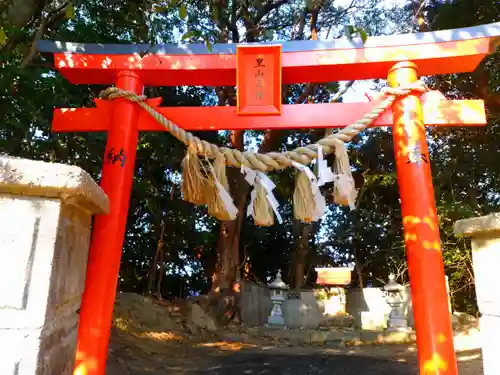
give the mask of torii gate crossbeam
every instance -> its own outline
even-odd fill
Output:
[[[387,77],[390,85],[396,87],[414,82],[422,75],[468,72],[474,70],[481,60],[495,49],[500,35],[500,23],[472,28],[394,36],[369,38],[365,45],[343,41],[326,42],[312,41],[279,43],[279,52],[270,45],[215,45],[211,53],[202,45],[189,46],[95,45],[43,41],[38,43],[38,51],[53,53],[56,68],[73,84],[111,84],[141,95],[145,86],[199,85],[218,86],[239,84],[238,107],[187,108],[157,108],[166,116],[182,127],[192,130],[289,128],[345,126],[364,115],[369,109],[369,103],[283,106],[276,101],[281,84],[379,78]],[[377,126],[393,126],[394,146],[412,293],[421,375],[457,375],[450,315],[448,306],[440,239],[424,125],[445,126],[478,126],[486,124],[483,101],[447,101],[425,96],[410,95],[396,101],[392,109],[378,120]],[[75,375],[103,375],[105,371],[110,328],[136,155],[138,132],[163,130],[135,104],[122,99],[116,99],[111,104],[96,100],[97,108],[59,109],[55,111],[53,131],[108,131],[108,136],[102,173],[101,185],[110,200],[110,214],[95,217],[84,293],[81,307]],[[253,53],[267,56],[272,62],[266,71],[273,83],[254,98],[255,90],[249,80],[247,58]],[[150,99],[150,103],[158,107],[161,99]],[[256,99],[263,100],[263,105],[254,104]]]

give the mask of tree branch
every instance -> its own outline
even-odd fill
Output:
[[[301,15],[300,18],[299,26],[296,37],[295,38],[296,40],[300,40],[304,39],[304,34],[306,19],[308,12],[308,7],[306,6]]]
[[[28,53],[24,58],[20,65],[20,68],[24,68],[26,67],[31,63],[34,58],[36,54],[36,50],[38,41],[39,41],[44,34],[46,29],[46,21],[43,15],[42,16],[40,20],[40,25],[34,36],[30,49]]]
[[[269,2],[263,7],[261,9],[257,14],[256,18],[255,19],[256,23],[260,22],[264,16],[273,10],[278,8],[282,5],[286,4],[289,0],[279,0],[275,2],[271,1]]]
[[[310,23],[311,35],[311,39],[313,40],[317,40],[318,38],[318,28],[317,24],[319,12],[322,5],[322,4],[317,5],[319,6],[314,7],[311,11],[311,19]]]
[[[237,6],[239,2],[238,0],[233,0],[232,4],[230,21],[228,27],[232,34],[232,40],[235,44],[239,42],[239,32],[237,26],[237,22],[238,18],[237,13]]]

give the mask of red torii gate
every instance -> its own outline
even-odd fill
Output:
[[[419,75],[443,74],[473,71],[483,58],[494,50],[500,34],[500,23],[471,28],[385,37],[371,37],[366,43],[343,41],[306,41],[281,43],[276,45],[214,45],[211,53],[203,45],[173,46],[79,44],[42,41],[38,43],[38,51],[53,53],[56,69],[73,84],[109,84],[141,95],[145,86],[201,85],[212,86],[238,85],[238,107],[158,107],[162,99],[149,99],[148,103],[185,130],[254,129],[341,127],[352,123],[371,109],[371,103],[280,105],[281,84],[384,78],[394,87],[407,85],[417,80]],[[480,100],[440,100],[432,95],[424,95],[423,99],[413,94],[397,100],[392,109],[379,118],[375,126],[393,126],[395,154],[400,192],[418,346],[421,375],[457,375],[457,370],[434,196],[424,125],[475,126],[486,124],[484,105]],[[70,109],[55,109],[52,131],[108,131],[101,183],[110,200],[110,214],[96,216],[88,262],[85,289],[81,306],[75,374],[104,375],[110,329],[134,168],[139,131],[164,131],[162,127],[137,105],[122,98],[108,102],[96,99],[96,108]],[[412,137],[420,139],[419,150],[422,160],[409,159],[409,137],[402,128],[412,128]],[[263,72],[266,77],[266,87],[259,84]],[[256,67],[261,68],[260,73],[252,73]]]

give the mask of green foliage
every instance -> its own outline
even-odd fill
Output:
[[[348,25],[345,28],[345,33],[346,37],[350,40],[352,40],[354,34],[355,35],[359,35],[364,45],[368,37],[367,33],[364,29],[355,27],[356,26]]]
[[[74,18],[75,16],[75,9],[72,3],[70,1],[66,7],[65,14],[66,18],[70,20]]]
[[[184,20],[186,19],[187,15],[187,8],[185,4],[182,4],[179,8],[179,17]]]
[[[6,44],[7,39],[7,35],[4,29],[0,27],[0,47],[1,47]]]
[[[338,8],[334,2],[293,0],[288,2],[251,2],[194,0],[104,2],[99,0],[73,1],[47,29],[44,38],[66,41],[101,43],[205,43],[210,51],[214,42],[252,42],[311,38],[311,11],[317,10],[318,39],[359,36],[365,42],[368,35],[380,35],[389,29],[404,33],[414,29],[411,12],[404,8],[388,12],[376,7],[376,1],[359,1],[365,6],[345,11]],[[120,289],[145,293],[160,234],[161,223],[165,223],[165,274],[161,286],[163,296],[172,298],[208,290],[217,258],[216,247],[219,236],[219,224],[208,216],[205,208],[196,208],[181,200],[179,168],[185,151],[182,145],[167,133],[142,133],[139,139],[136,166],[120,274]],[[396,272],[401,280],[407,280],[400,208],[391,131],[371,129],[348,146],[359,191],[358,209],[353,211],[330,204],[328,213],[320,224],[314,226],[305,241],[310,248],[304,260],[308,284],[314,281],[312,269],[318,265],[355,265],[355,283],[378,286],[387,280],[388,273]],[[29,52],[40,22],[34,10],[32,20],[21,26],[6,21],[0,29],[0,111],[3,121],[0,133],[0,151],[16,156],[79,165],[98,179],[102,162],[106,135],[94,133],[51,133],[52,108],[89,106],[103,87],[70,84],[54,71],[47,56],[36,56],[27,70],[17,68]],[[500,167],[495,158],[500,141],[498,107],[492,104],[488,106],[489,124],[485,129],[429,129],[430,150],[446,270],[450,278],[454,306],[462,310],[475,311],[470,245],[465,239],[453,236],[452,225],[457,219],[498,211]],[[251,219],[244,219],[240,237],[240,266],[250,280],[266,282],[281,268],[286,282],[291,282],[294,276],[295,248],[305,228],[293,220],[292,203],[294,172],[287,170],[269,175],[277,185],[276,192],[284,222],[268,228],[256,228]],[[444,29],[493,22],[499,14],[496,8],[486,1],[458,1],[433,2],[424,9],[429,29]],[[176,88],[147,88],[148,97],[162,97],[166,106],[228,105],[230,99],[221,100],[220,88],[180,87]],[[284,87],[284,102],[330,102],[340,86],[334,82],[314,85],[297,84]],[[476,97],[481,90],[478,80],[470,75],[457,75],[429,78],[429,83],[453,98]],[[312,142],[323,135],[324,131],[299,130],[283,133],[273,148],[285,150]],[[493,92],[500,85],[500,65],[496,54],[483,63]],[[204,132],[196,134],[209,142],[230,145],[229,133]],[[258,148],[268,133],[248,130],[245,135],[246,147]],[[46,12],[53,10],[51,1],[46,1]],[[324,192],[331,201],[331,185]],[[304,98],[304,90],[310,90]]]

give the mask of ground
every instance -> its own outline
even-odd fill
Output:
[[[151,342],[142,344],[121,338],[122,333],[114,332],[110,357],[108,375],[230,375],[258,374],[281,375],[311,375],[315,374],[342,375],[418,375],[416,352],[413,345],[391,345],[336,349],[265,346],[255,346],[232,342],[210,341],[203,343],[166,343],[162,345],[160,340],[150,338]],[[460,375],[478,375],[482,373],[482,366],[479,350],[457,353]]]
[[[119,298],[115,310],[114,326],[112,330],[107,375],[114,375],[268,375],[387,375],[418,375],[417,357],[415,344],[396,344],[349,346],[332,347],[294,344],[286,341],[252,335],[244,329],[232,330],[210,330],[191,327],[186,330],[186,324],[192,324],[185,319],[182,330],[170,311],[167,315],[164,307],[136,295],[129,295]],[[481,356],[476,344],[467,342],[456,346],[463,348],[457,355],[460,375],[478,375],[483,374]]]

